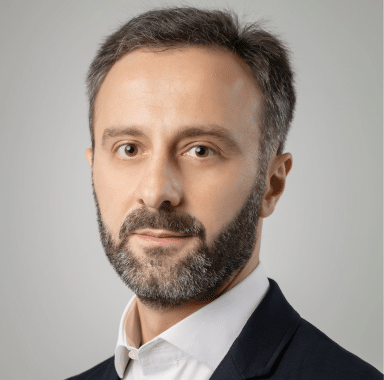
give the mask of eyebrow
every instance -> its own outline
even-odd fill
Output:
[[[220,140],[230,148],[235,150],[237,154],[241,152],[239,145],[229,131],[222,127],[214,124],[210,124],[208,125],[200,125],[190,126],[179,131],[173,139],[174,142],[181,140],[185,138],[203,136],[212,136]],[[145,133],[141,130],[139,126],[134,125],[130,126],[118,127],[113,127],[105,129],[102,138],[102,147],[105,148],[109,140],[116,137],[127,136],[146,137]]]

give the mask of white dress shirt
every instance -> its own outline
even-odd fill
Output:
[[[119,377],[125,380],[176,380],[184,379],[208,380],[227,353],[249,318],[268,291],[269,282],[260,261],[258,265],[244,280],[216,299],[171,327],[150,341],[140,347],[141,334],[136,294],[132,297],[124,311],[120,324],[117,345],[115,351],[115,367]]]

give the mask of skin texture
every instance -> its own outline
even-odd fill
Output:
[[[216,255],[214,247],[220,239],[220,233],[229,228],[247,204],[254,207],[238,231],[232,230],[232,239],[238,238],[237,244],[254,237],[251,246],[238,252],[235,245],[223,260],[226,262],[240,253],[245,252],[239,267],[215,282],[216,286],[190,299],[173,303],[137,297],[143,344],[147,342],[233,287],[255,269],[259,261],[262,220],[270,215],[284,190],[287,175],[292,166],[292,156],[289,152],[279,156],[274,155],[268,165],[266,178],[261,178],[257,159],[259,135],[256,116],[260,110],[262,96],[253,79],[249,68],[238,57],[219,49],[189,47],[156,52],[140,49],[130,53],[117,62],[106,76],[96,99],[94,132],[95,136],[95,152],[89,147],[85,153],[92,170],[92,179],[102,241],[108,257],[125,283],[144,287],[153,281],[153,286],[164,289],[163,296],[170,293],[178,268],[185,266],[188,258]],[[195,233],[181,246],[155,247],[145,243],[133,234],[139,228],[169,226],[174,219],[176,223],[169,230],[186,232],[188,228],[195,228]],[[215,136],[193,136],[177,139],[176,134],[187,127],[217,125],[229,132],[237,147],[229,146]],[[122,128],[133,125],[142,132],[143,136],[123,135],[111,137],[102,144],[104,132],[109,128]],[[130,265],[138,270],[128,281],[123,272]]]

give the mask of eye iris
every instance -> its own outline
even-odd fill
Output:
[[[199,147],[196,147],[196,153],[199,155],[206,156],[206,154],[205,153],[209,150],[206,148],[201,146],[197,146]]]
[[[129,154],[127,155],[132,155],[134,153],[135,149],[132,145],[128,144],[126,145],[125,146],[125,150],[124,148],[125,153]]]

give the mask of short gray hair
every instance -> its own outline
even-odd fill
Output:
[[[289,52],[286,46],[275,36],[263,29],[260,22],[248,23],[244,25],[240,25],[237,15],[231,10],[205,10],[192,7],[160,7],[141,14],[133,18],[105,39],[92,62],[89,69],[86,82],[89,100],[89,124],[93,150],[95,146],[94,131],[94,109],[96,97],[102,83],[112,66],[122,57],[136,49],[145,47],[165,50],[182,46],[191,46],[220,47],[225,48],[241,57],[249,66],[256,81],[263,94],[263,108],[258,122],[260,130],[259,149],[259,161],[265,169],[274,153],[282,155],[293,116],[296,99],[294,84],[294,75],[289,60]]]

